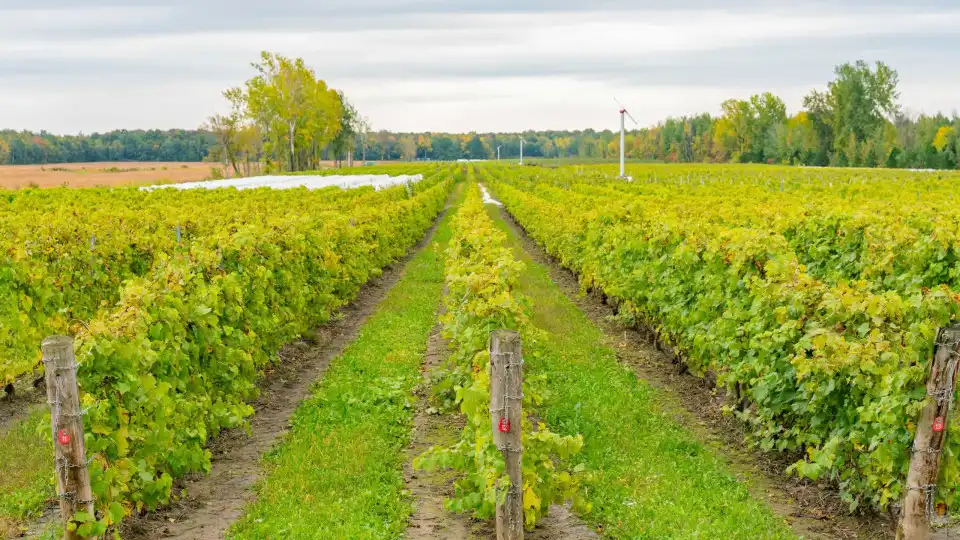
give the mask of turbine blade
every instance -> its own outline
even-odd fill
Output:
[[[633,124],[639,125],[638,123],[626,109],[624,109],[624,111],[629,118],[635,123]]]

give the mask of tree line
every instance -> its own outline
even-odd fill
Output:
[[[490,159],[519,157],[521,133],[401,133],[373,129],[341,91],[331,88],[300,60],[263,52],[260,61],[251,65],[257,74],[242,85],[224,92],[230,112],[211,116],[200,130],[138,131],[121,130],[103,134],[62,136],[45,133],[0,131],[0,164],[23,164],[102,161],[219,161],[236,176],[257,172],[310,170],[319,166],[320,161],[352,159],[358,161]],[[898,104],[898,73],[880,61],[873,65],[860,61],[835,67],[835,77],[823,91],[814,90],[803,99],[803,109],[789,116],[783,100],[769,92],[723,102],[719,117],[708,113],[668,118],[654,126],[628,131],[624,145],[629,159],[675,162],[742,162],[848,166],[922,168],[960,168],[960,118],[957,114],[911,115]],[[539,158],[613,159],[619,155],[619,134],[614,130],[588,130],[523,132],[525,156]]]
[[[626,151],[634,158],[686,162],[700,161],[772,163],[814,165],[915,168],[960,168],[960,118],[957,114],[911,115],[898,104],[898,73],[880,61],[873,66],[861,61],[836,66],[834,78],[824,91],[812,90],[803,100],[803,109],[792,116],[787,115],[784,101],[769,92],[755,95],[747,99],[731,99],[722,103],[722,116],[702,115],[668,119],[654,127],[638,130],[625,140]]]
[[[207,156],[214,141],[213,134],[206,130],[122,130],[86,135],[57,135],[42,131],[38,133],[27,131],[0,130],[0,165],[6,164],[17,165],[82,162],[125,161],[160,161],[169,162],[184,161],[188,162],[201,161]]]
[[[951,169],[960,167],[960,119],[955,112],[949,117],[941,113],[912,115],[898,104],[898,73],[880,61],[872,66],[861,60],[835,67],[835,77],[823,91],[813,90],[803,99],[803,109],[790,116],[782,99],[768,92],[741,99],[731,99],[723,102],[719,117],[707,113],[666,119],[655,126],[629,131],[625,138],[625,155],[631,159],[672,162],[742,162],[805,165]],[[372,154],[401,159],[488,159],[496,157],[496,148],[501,145],[501,156],[519,156],[518,134],[393,134],[382,132],[371,140]],[[594,159],[616,159],[619,155],[619,131],[583,131],[524,132],[524,155],[532,157]]]

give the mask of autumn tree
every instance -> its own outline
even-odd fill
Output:
[[[259,172],[260,160],[263,147],[263,137],[260,128],[255,124],[246,124],[239,129],[236,135],[236,145],[242,162],[244,167],[244,175],[249,176],[255,172]]]
[[[416,142],[413,136],[409,135],[401,137],[399,142],[403,159],[409,161],[416,159],[417,155],[417,151]]]
[[[235,139],[237,127],[231,121],[230,117],[218,114],[213,114],[201,128],[211,131],[215,135],[217,144],[210,149],[207,159],[212,162],[223,162],[225,170],[224,174],[229,175],[228,168],[232,166],[236,176],[241,175],[235,160]]]
[[[714,146],[724,152],[725,156],[735,161],[744,160],[749,154],[752,132],[750,124],[752,116],[749,102],[744,100],[730,99],[720,105],[723,113],[716,125],[714,131]]]
[[[784,149],[783,160],[788,163],[795,164],[814,164],[821,149],[820,138],[817,127],[812,120],[808,112],[801,111],[787,120],[784,131]]]
[[[949,148],[956,137],[954,127],[947,125],[945,125],[940,127],[935,136],[932,143],[937,152],[943,152]],[[2,160],[2,151],[0,151],[0,160]]]
[[[301,58],[291,59],[264,51],[259,62],[252,65],[259,74],[247,81],[243,90],[235,89],[227,92],[239,92],[246,107],[246,117],[250,119],[259,127],[265,138],[264,150],[274,155],[278,163],[287,163],[290,171],[317,166],[323,150],[341,129],[342,104],[339,94],[316,76],[313,70],[307,67]]]
[[[768,92],[752,96],[749,100],[729,99],[722,104],[723,115],[716,121],[713,131],[713,145],[715,158],[729,157],[735,161],[761,161],[777,157],[769,152],[777,145],[770,143],[771,137],[776,137],[775,128],[786,121],[786,107],[781,99]]]
[[[432,150],[432,145],[431,136],[429,133],[418,135],[416,144],[417,152],[417,156],[421,155],[426,158]]]
[[[470,159],[487,159],[488,157],[486,148],[475,132],[468,140],[464,146],[464,154]]]
[[[230,103],[230,111],[227,115],[215,114],[209,117],[207,121],[201,128],[209,131],[215,135],[216,144],[212,147],[207,159],[213,161],[223,161],[225,170],[225,174],[229,175],[228,168],[232,168],[235,176],[241,176],[238,160],[240,153],[240,133],[244,128],[245,103],[242,92],[238,89],[231,89],[224,92],[224,96]]]

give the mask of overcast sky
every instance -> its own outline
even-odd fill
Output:
[[[603,0],[211,0],[0,0],[0,127],[70,133],[126,128],[196,128],[208,115],[226,108],[220,92],[253,76],[249,65],[263,49],[304,58],[329,85],[344,90],[376,129],[407,131],[512,131],[528,129],[617,128],[616,95],[642,124],[654,124],[667,116],[718,111],[722,100],[770,90],[783,98],[792,112],[811,88],[825,86],[836,64],[857,59],[884,60],[900,72],[901,103],[916,112],[960,109],[960,62],[955,55],[960,38],[960,4],[955,0],[920,1],[864,0],[807,1]]]

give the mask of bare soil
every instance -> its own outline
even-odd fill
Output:
[[[211,470],[208,475],[194,475],[177,483],[175,492],[187,495],[162,511],[132,517],[124,522],[121,533],[124,539],[178,538],[183,539],[221,539],[254,495],[249,488],[261,477],[260,458],[288,432],[290,418],[297,407],[309,394],[310,388],[323,374],[331,361],[342,353],[343,349],[356,338],[365,322],[401,277],[407,262],[429,242],[435,230],[435,224],[420,243],[404,259],[385,269],[382,275],[366,285],[352,303],[344,308],[336,320],[317,329],[315,337],[301,340],[284,347],[280,354],[280,360],[261,382],[261,395],[254,404],[255,414],[251,419],[249,431],[241,429],[226,431],[211,442],[210,447],[213,456]]]
[[[22,378],[10,384],[0,387],[0,433],[4,432],[17,422],[27,418],[36,408],[41,407],[45,397],[45,389],[41,379],[39,385],[35,384],[36,378],[31,376]]]
[[[544,517],[534,530],[526,532],[524,536],[525,540],[594,540],[599,538],[596,532],[587,527],[583,522],[568,506],[552,505],[548,515]]]
[[[406,533],[407,540],[424,540],[442,538],[479,538],[488,537],[481,533],[478,537],[473,531],[480,523],[466,516],[449,512],[443,506],[444,499],[453,495],[455,475],[452,471],[433,471],[413,470],[413,460],[432,446],[447,445],[453,443],[464,424],[463,418],[453,414],[442,414],[430,405],[431,384],[434,374],[442,368],[449,354],[447,343],[440,335],[440,325],[436,324],[430,333],[422,371],[422,381],[416,391],[417,397],[411,441],[407,449],[407,462],[404,472],[405,483],[415,501],[415,510]]]
[[[4,518],[0,518],[0,538],[14,538],[19,532],[16,522],[11,521]]]
[[[799,536],[809,539],[883,539],[894,538],[892,521],[889,516],[875,513],[851,514],[835,489],[823,483],[814,483],[786,475],[785,469],[796,460],[796,456],[762,452],[745,444],[747,433],[743,424],[722,410],[724,399],[706,381],[683,370],[674,356],[658,349],[653,340],[653,334],[644,329],[626,328],[612,319],[617,313],[598,292],[581,295],[578,277],[543,250],[502,206],[501,212],[506,222],[518,235],[526,252],[537,262],[548,268],[551,276],[561,289],[603,332],[608,346],[612,347],[621,361],[633,367],[639,378],[662,390],[660,394],[666,409],[676,412],[675,419],[690,429],[728,463],[737,476],[745,483],[753,496],[768,503],[775,513],[783,517]]]

